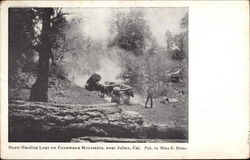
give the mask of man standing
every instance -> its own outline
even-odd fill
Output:
[[[147,90],[147,97],[145,105],[145,108],[147,108],[147,105],[149,98],[151,102],[151,109],[153,106],[153,94],[154,90],[153,92],[153,87],[154,86],[150,85]]]

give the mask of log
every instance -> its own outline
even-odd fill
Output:
[[[98,143],[98,142],[113,143],[187,143],[187,140],[179,139],[145,139],[127,138],[122,138],[108,137],[104,137],[88,136],[84,136],[86,137],[73,138],[72,137],[71,142],[76,143],[89,143],[93,142]]]
[[[70,104],[54,104],[50,103],[17,101],[11,101],[9,104],[9,142],[25,142],[29,141],[36,142],[46,141],[51,142],[69,142],[74,137],[89,136],[87,135],[98,136],[123,137],[138,137],[137,128],[143,124],[142,116],[135,112],[129,111],[125,111],[118,107],[116,103],[112,103],[93,105],[82,105],[78,104],[74,105]]]
[[[133,142],[125,138],[135,138],[139,142],[143,141],[143,139],[172,139],[187,140],[187,129],[175,126],[170,123],[168,124],[151,124],[145,123],[142,116],[136,112],[123,110],[115,103],[110,103],[90,105],[74,104],[61,104],[38,102],[31,102],[16,100],[9,102],[9,142],[63,142],[78,141],[71,138],[76,138],[89,136],[108,137],[112,137],[112,140],[107,138],[102,140],[95,138],[95,140],[89,139],[80,139],[81,142],[86,141],[112,141]],[[121,138],[121,140],[113,139],[114,138]]]
[[[129,138],[122,138],[108,137],[104,137],[88,136],[84,136],[86,137],[73,138],[72,137],[71,142],[84,142],[82,141],[89,142],[111,142],[109,143],[116,142],[121,143],[125,142],[130,143],[136,143],[141,142],[139,143],[143,143],[147,142],[143,139]]]

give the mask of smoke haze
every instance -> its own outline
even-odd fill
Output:
[[[68,79],[72,81],[76,84],[80,86],[84,86],[87,80],[91,74],[96,73],[100,74],[102,77],[102,82],[107,81],[118,81],[117,77],[121,72],[121,63],[120,58],[118,53],[124,52],[125,51],[118,48],[111,48],[107,47],[117,34],[117,31],[111,29],[111,23],[117,13],[121,13],[130,14],[130,12],[137,11],[143,12],[144,18],[149,26],[154,38],[159,46],[166,47],[166,30],[173,34],[177,34],[181,32],[180,23],[181,18],[186,14],[188,8],[63,8],[64,12],[75,13],[68,17],[69,22],[73,17],[81,18],[83,22],[80,27],[81,31],[85,38],[89,39],[91,43],[90,47],[86,50],[80,50],[82,56],[78,56],[78,59],[71,61],[75,66],[72,65],[65,69],[68,73]],[[133,103],[141,103],[143,100],[143,98],[137,96],[134,98],[135,102]]]

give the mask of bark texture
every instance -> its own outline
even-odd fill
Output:
[[[42,25],[41,42],[41,46],[39,47],[40,49],[38,50],[39,54],[39,61],[38,72],[36,81],[32,86],[30,94],[30,101],[34,101],[47,102],[48,100],[48,86],[49,66],[49,58],[51,57],[52,53],[51,49],[52,45],[50,40],[51,24],[51,16],[53,13],[53,8],[44,8],[42,12]]]
[[[119,108],[116,103],[112,103],[93,105],[63,104],[55,104],[39,102],[11,101],[9,104],[9,142],[68,142],[72,141],[72,138],[77,138],[87,136],[109,137],[122,138],[132,138],[143,139],[147,138],[152,139],[156,138],[165,139],[187,139],[187,131],[181,128],[172,128],[169,126],[143,123],[143,117],[136,112],[132,111],[126,111]]]

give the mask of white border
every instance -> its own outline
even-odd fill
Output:
[[[248,1],[156,1],[66,1],[21,1],[16,2],[12,1],[5,1],[1,3],[1,116],[1,158],[23,158],[27,159],[38,158],[48,158],[94,159],[103,158],[113,159],[136,158],[136,159],[183,158],[249,158],[248,134],[249,128],[249,14],[249,6]],[[189,143],[185,144],[162,143],[142,144],[121,144],[124,146],[150,146],[183,146],[189,148],[186,150],[171,151],[157,150],[147,151],[143,150],[139,151],[95,151],[79,150],[81,151],[67,150],[58,150],[54,151],[50,150],[38,151],[30,150],[26,151],[22,150],[8,150],[8,145],[18,145],[21,143],[8,143],[7,135],[8,105],[7,101],[8,97],[7,84],[8,74],[7,70],[8,62],[7,54],[8,48],[8,6],[37,7],[108,7],[189,7]],[[58,143],[26,143],[28,144],[48,146],[58,145]],[[107,143],[109,144],[91,144],[85,144],[90,146],[117,146],[117,144]],[[83,144],[61,143],[61,145],[72,146],[82,146]]]

